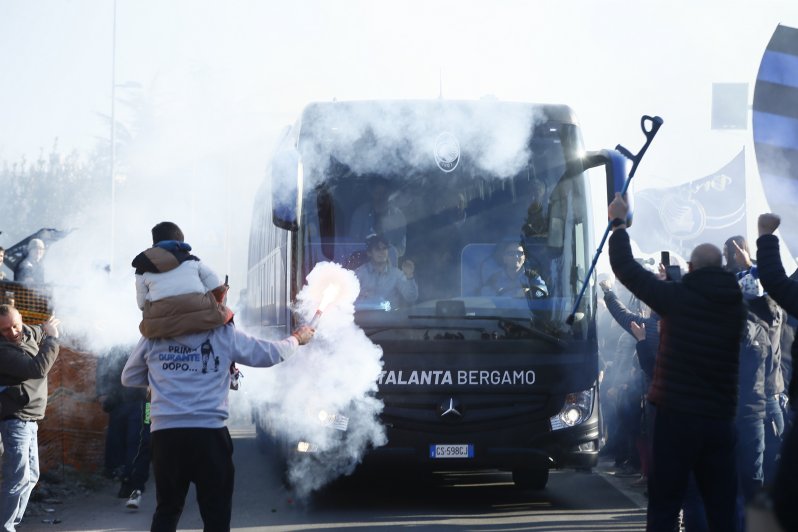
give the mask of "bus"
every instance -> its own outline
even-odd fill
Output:
[[[319,263],[332,261],[354,271],[368,264],[374,252],[365,242],[377,234],[390,263],[414,286],[413,295],[371,293],[355,302],[355,322],[383,352],[383,369],[377,384],[388,443],[367,453],[364,463],[435,469],[497,469],[512,472],[513,483],[524,489],[544,489],[552,468],[588,469],[596,465],[601,444],[595,279],[589,279],[584,297],[578,297],[595,247],[590,192],[580,127],[569,106],[492,101],[439,101],[363,101],[310,103],[293,126],[286,128],[255,201],[249,245],[249,267],[242,314],[246,326],[262,334],[290,331],[299,322],[290,309],[309,272]],[[268,420],[255,416],[259,438],[271,435]]]

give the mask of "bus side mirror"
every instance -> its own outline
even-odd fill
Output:
[[[616,150],[600,150],[600,154],[605,161],[607,200],[608,205],[613,201],[616,192],[623,192],[629,173],[629,159]],[[629,209],[626,221],[627,227],[631,227],[633,219],[633,196],[627,189],[626,194],[626,199]]]
[[[272,159],[270,171],[272,196],[272,218],[274,225],[282,229],[293,231],[297,230],[300,208],[300,198],[299,187],[302,177],[302,170],[299,153],[295,148],[279,150]]]
[[[603,165],[605,169],[607,204],[611,203],[614,198],[616,192],[622,192],[628,178],[629,169],[628,171],[629,159],[617,150],[606,150],[592,151],[587,153],[582,159],[582,163],[585,170]],[[628,228],[632,225],[633,201],[631,193],[627,190],[626,193],[626,199],[629,206],[629,211],[626,222]]]

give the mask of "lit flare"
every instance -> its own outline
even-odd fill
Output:
[[[316,328],[323,312],[329,304],[333,302],[340,292],[340,287],[336,284],[332,283],[326,287],[323,292],[321,301],[314,315],[309,324],[311,327]]]

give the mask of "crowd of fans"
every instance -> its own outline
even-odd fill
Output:
[[[789,278],[779,275],[778,240],[771,234],[778,225],[778,217],[763,214],[757,248],[752,250],[743,236],[730,236],[721,250],[707,244],[697,247],[689,263],[670,253],[670,264],[638,256],[633,267],[623,263],[623,241],[627,234],[611,239],[610,256],[617,283],[612,276],[602,276],[599,283],[603,296],[600,330],[601,401],[605,422],[606,443],[601,454],[614,462],[615,475],[633,477],[649,498],[648,530],[678,530],[672,519],[680,514],[682,528],[688,532],[710,530],[745,530],[747,507],[776,501],[776,514],[785,530],[796,530],[791,504],[796,501],[788,486],[794,483],[794,460],[783,443],[793,426],[787,386],[792,380],[792,347],[797,323],[790,309],[790,282],[798,282],[798,270]],[[676,276],[696,272],[696,252],[700,260],[717,258],[717,267],[701,268],[705,281],[711,274],[738,281],[741,315],[739,319],[733,315],[738,305],[729,289],[729,299],[712,311],[730,313],[726,319],[709,311],[699,314],[717,322],[697,323],[692,332],[680,326],[678,304],[685,305],[684,284],[669,278],[665,267],[680,264]],[[731,355],[726,368],[722,357],[678,359],[673,353],[690,351],[688,347],[674,348],[678,342],[691,342],[698,352],[713,348],[709,337],[739,342],[739,358]],[[687,444],[668,443],[668,456],[663,457],[663,428],[672,418],[679,421],[667,431]],[[775,259],[771,249],[766,267],[756,263],[757,250],[761,256],[764,244],[776,245]],[[713,472],[709,463],[722,461],[727,448],[732,460]],[[700,296],[707,300],[723,301],[719,292]],[[711,437],[701,431],[710,426],[712,435],[724,437],[710,443]],[[728,394],[728,405],[711,401]],[[673,478],[683,465],[686,478]],[[732,323],[727,332],[719,328],[725,320]],[[695,419],[701,429],[687,430]],[[731,486],[720,487],[719,478]],[[736,481],[726,477],[735,471]],[[737,375],[737,382],[724,382]],[[619,229],[626,229],[617,217]]]

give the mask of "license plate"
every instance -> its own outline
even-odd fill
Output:
[[[436,459],[455,458],[474,458],[474,444],[432,444],[430,447],[430,458]]]

